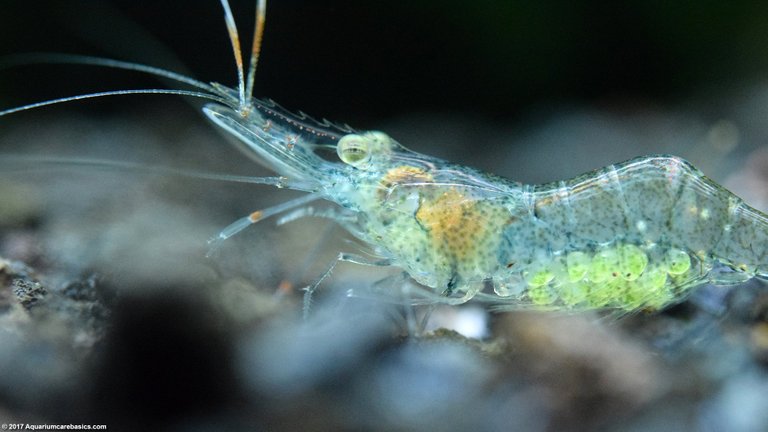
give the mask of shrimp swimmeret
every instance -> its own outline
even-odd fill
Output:
[[[734,284],[755,277],[768,279],[768,218],[679,158],[672,156],[645,156],[552,184],[527,185],[408,150],[383,132],[358,132],[349,127],[315,121],[303,114],[292,114],[270,101],[254,99],[251,94],[265,16],[265,0],[258,1],[252,55],[245,74],[237,31],[227,0],[221,0],[240,75],[238,89],[200,82],[178,74],[143,65],[86,57],[61,57],[61,61],[96,64],[156,74],[193,86],[196,90],[130,90],[75,96],[2,111],[0,115],[70,100],[129,93],[164,93],[188,95],[211,100],[202,110],[215,124],[238,139],[240,148],[280,176],[246,180],[307,192],[306,196],[245,216],[222,231],[213,241],[213,247],[250,225],[275,214],[293,211],[294,217],[313,216],[329,217],[371,248],[379,260],[348,254],[339,254],[339,260],[371,265],[399,266],[416,282],[432,289],[431,302],[461,303],[476,298],[507,308],[577,309],[614,308],[625,310],[656,309],[680,300],[694,287],[705,283]],[[333,202],[337,206],[320,214],[310,204],[318,199]],[[339,161],[321,157],[315,150],[333,146]]]

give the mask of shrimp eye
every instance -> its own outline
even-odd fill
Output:
[[[359,167],[369,161],[371,156],[370,140],[364,136],[353,134],[349,134],[341,138],[337,145],[337,154],[342,161],[352,166]]]

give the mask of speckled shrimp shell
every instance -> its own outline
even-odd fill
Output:
[[[250,225],[272,215],[292,211],[295,217],[320,216],[333,219],[372,249],[377,259],[340,253],[339,261],[400,267],[414,280],[432,290],[419,301],[461,303],[476,298],[509,309],[530,307],[555,310],[614,308],[624,310],[657,309],[683,298],[691,288],[704,283],[727,284],[768,277],[768,218],[679,158],[672,156],[648,156],[611,166],[569,180],[543,185],[525,185],[483,172],[410,151],[382,132],[358,132],[348,126],[316,121],[302,113],[292,114],[272,102],[251,97],[264,19],[265,1],[257,1],[257,22],[249,68],[245,74],[237,30],[227,0],[222,1],[238,68],[238,89],[198,82],[177,74],[142,65],[82,57],[72,60],[151,73],[195,86],[199,91],[161,90],[122,91],[78,96],[3,111],[0,115],[63,101],[114,94],[155,92],[188,95],[213,100],[202,110],[215,124],[237,139],[243,152],[276,172],[280,177],[251,178],[247,181],[306,191],[308,195],[244,216],[213,238],[213,247]],[[316,200],[331,201],[338,206],[319,214],[310,206]],[[336,147],[338,159],[319,156],[316,149]],[[315,282],[316,287],[330,272],[332,267]]]
[[[509,270],[504,277],[493,276],[495,291],[499,296],[553,308],[613,307],[628,310],[643,308],[655,309],[683,298],[689,289],[703,283],[724,284],[739,283],[753,277],[765,278],[768,274],[768,220],[765,215],[743,203],[739,198],[706,177],[684,160],[673,156],[645,156],[558,183],[524,188],[513,211],[515,220],[504,227],[497,263],[508,262]]]

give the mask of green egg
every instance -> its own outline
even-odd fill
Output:
[[[668,286],[668,280],[667,269],[662,266],[654,266],[646,269],[642,276],[635,282],[636,289],[643,293],[644,299],[642,306],[658,309],[670,302],[674,298]]]
[[[639,278],[648,264],[648,258],[644,251],[634,245],[628,244],[620,247],[619,250],[619,270],[622,278],[628,281],[633,281]]]
[[[588,271],[591,265],[591,259],[587,253],[575,251],[568,254],[566,258],[566,262],[568,277],[571,282],[576,282],[582,280]]]
[[[559,296],[567,306],[575,306],[580,304],[587,303],[589,292],[589,285],[585,282],[574,282],[572,283],[566,283],[558,288]]]
[[[556,256],[550,264],[548,268],[554,277],[554,283],[558,284],[569,281],[569,277],[565,260],[565,256]]]
[[[664,288],[668,280],[667,269],[661,266],[649,266],[643,273],[636,283],[645,290],[654,291]]]
[[[613,280],[606,280],[601,282],[594,282],[590,283],[587,301],[590,306],[597,308],[608,306],[616,298],[617,292],[617,288]]]
[[[540,305],[550,305],[554,303],[557,297],[553,292],[550,287],[545,285],[543,286],[533,286],[528,289],[528,296],[533,304]]]
[[[635,310],[645,305],[649,292],[643,288],[641,284],[636,281],[626,281],[624,287],[625,288],[620,298],[620,307],[627,311]]]
[[[606,281],[618,275],[619,265],[619,256],[615,249],[603,249],[596,253],[592,259],[590,264],[590,268],[587,275],[588,279],[593,282],[598,283]]]
[[[679,249],[670,249],[666,254],[665,261],[668,268],[668,273],[672,275],[680,275],[685,273],[691,268],[691,259],[688,253]]]
[[[529,270],[524,273],[525,280],[529,286],[534,287],[538,287],[543,286],[547,284],[554,279],[554,274],[551,270],[540,264],[532,265],[533,266]]]

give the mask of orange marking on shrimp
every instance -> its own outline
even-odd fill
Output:
[[[487,232],[487,226],[481,216],[476,200],[468,198],[454,188],[444,192],[435,198],[423,197],[421,204],[416,214],[417,221],[428,228],[436,247],[446,248],[449,253],[459,259],[463,259],[473,251],[479,237],[484,237]]]
[[[384,200],[393,187],[402,184],[407,185],[411,184],[428,183],[435,181],[431,174],[427,173],[424,169],[406,165],[404,166],[399,166],[389,170],[382,178],[380,182],[382,188],[379,192],[379,199]]]
[[[251,222],[255,223],[262,219],[263,211],[259,210],[260,211],[255,211],[251,213],[248,217]]]

